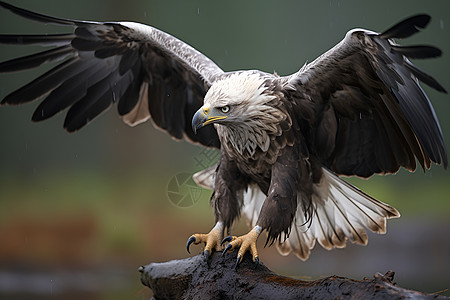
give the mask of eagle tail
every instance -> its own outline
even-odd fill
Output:
[[[302,260],[306,260],[317,242],[326,249],[339,248],[345,247],[347,240],[362,245],[367,244],[367,237],[366,228],[380,234],[386,233],[386,219],[395,218],[401,216],[395,208],[373,198],[327,169],[323,169],[323,176],[321,182],[314,185],[314,192],[312,198],[312,206],[310,218],[303,210],[303,206],[298,204],[296,215],[290,229],[289,235],[277,240],[276,245],[280,254],[287,255],[292,252]],[[266,197],[256,185],[248,188],[244,195],[244,204],[242,212],[249,222],[249,226],[254,226],[258,218],[259,212]],[[297,201],[301,204],[301,196],[299,192]]]
[[[380,234],[386,233],[386,220],[390,218],[396,218],[400,216],[399,212],[394,208],[373,198],[330,171],[324,168],[322,180],[314,186],[314,192],[312,198],[311,218],[306,218],[301,205],[298,206],[296,216],[289,235],[285,240],[281,239],[277,244],[277,248],[281,254],[286,255],[293,251],[301,260],[306,260],[309,256],[310,250],[314,247],[316,239],[321,246],[328,250],[345,247],[347,240],[359,244],[366,245],[368,240],[365,228]]]

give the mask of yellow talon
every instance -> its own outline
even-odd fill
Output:
[[[257,249],[256,242],[261,232],[261,227],[256,225],[253,229],[246,234],[238,237],[233,236],[228,237],[223,240],[222,243],[229,241],[230,242],[224,250],[223,254],[230,250],[234,249],[239,247],[237,258],[236,267],[240,263],[245,252],[250,251],[252,258],[255,263],[259,261]]]
[[[223,224],[218,221],[211,231],[207,234],[194,234],[188,239],[186,247],[189,254],[190,252],[189,248],[192,243],[196,245],[196,244],[205,243],[204,252],[208,258],[212,251],[213,250],[221,250],[221,243],[223,236]]]

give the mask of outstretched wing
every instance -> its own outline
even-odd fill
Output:
[[[203,103],[203,97],[211,85],[223,72],[214,62],[187,44],[153,27],[131,22],[95,22],[64,19],[47,16],[22,9],[0,1],[0,5],[18,15],[39,22],[71,26],[75,29],[72,33],[48,35],[0,35],[0,43],[18,45],[38,45],[52,48],[41,52],[0,63],[0,72],[9,72],[31,69],[50,62],[60,62],[55,67],[31,82],[8,95],[2,100],[1,104],[17,105],[45,97],[34,112],[32,119],[37,122],[49,118],[61,111],[68,109],[63,127],[71,132],[81,128],[117,101],[119,114],[127,124],[132,126],[145,121],[151,117],[155,124],[177,139],[187,137],[191,140],[212,147],[220,147],[220,142],[213,126],[206,128],[194,136],[191,127],[191,118]]]
[[[308,123],[305,130],[310,143],[310,150],[319,157],[324,166],[341,175],[355,175],[367,177],[375,173],[394,173],[402,166],[409,170],[416,170],[416,158],[423,168],[429,168],[432,161],[447,167],[447,153],[440,126],[433,108],[429,100],[419,84],[419,80],[440,92],[446,92],[444,88],[433,78],[412,64],[408,59],[437,57],[441,55],[441,50],[430,46],[399,46],[392,39],[408,37],[427,25],[431,18],[426,15],[418,15],[405,20],[380,34],[371,31],[360,29],[349,31],[340,43],[295,74],[285,78],[287,80],[286,91],[296,96],[298,106]],[[308,115],[307,110],[313,112]]]

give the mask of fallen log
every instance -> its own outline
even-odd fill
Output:
[[[395,285],[393,281],[394,272],[389,271],[385,274],[375,274],[372,279],[367,278],[357,280],[336,276],[332,276],[321,279],[310,281],[299,280],[279,275],[271,271],[261,263],[255,264],[249,255],[245,255],[239,266],[235,270],[236,251],[223,256],[219,253],[214,253],[207,261],[203,254],[188,258],[160,263],[153,263],[139,268],[142,283],[153,291],[154,299],[450,299],[444,296],[435,294],[426,294],[416,291],[405,289]]]

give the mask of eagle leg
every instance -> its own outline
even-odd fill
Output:
[[[238,237],[234,236],[230,236],[223,239],[222,244],[229,241],[229,243],[223,251],[222,255],[228,251],[239,247],[239,250],[235,267],[236,268],[241,261],[243,256],[245,252],[250,251],[254,262],[257,263],[259,262],[258,252],[257,251],[256,242],[262,230],[260,226],[257,225],[251,230],[246,234]]]
[[[205,243],[205,247],[203,252],[208,259],[213,250],[221,250],[221,242],[223,238],[223,234],[224,230],[223,223],[219,221],[216,224],[209,233],[205,234],[194,234],[188,239],[186,247],[189,254],[190,252],[190,246],[192,243],[196,245],[201,243]]]

